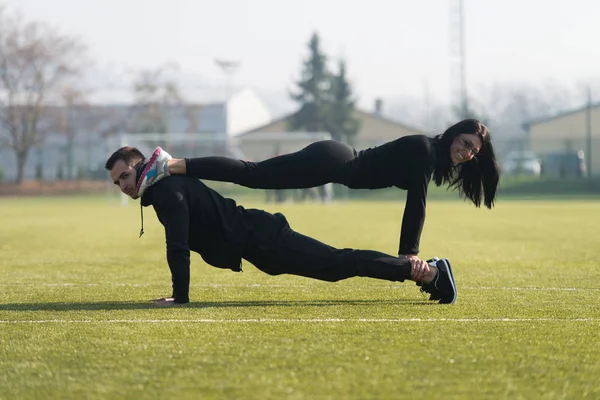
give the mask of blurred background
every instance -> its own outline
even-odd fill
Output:
[[[438,135],[461,118],[478,118],[490,127],[503,172],[500,195],[599,195],[600,187],[600,48],[595,41],[600,35],[600,2],[593,0],[419,0],[372,1],[180,0],[0,0],[0,195],[22,195],[80,193],[116,193],[103,166],[107,157],[121,145],[132,144],[148,154],[159,144],[176,157],[225,155],[254,161],[299,149],[314,141],[329,138],[346,142],[359,150],[412,134]],[[321,188],[301,193],[267,193],[267,200],[278,202],[311,198],[321,201],[366,194]]]

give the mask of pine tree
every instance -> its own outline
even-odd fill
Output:
[[[330,102],[327,114],[327,129],[332,135],[333,139],[341,141],[352,145],[355,137],[360,127],[360,121],[353,116],[355,105],[351,86],[346,76],[346,64],[344,60],[340,60],[338,67],[338,73],[331,77],[330,94],[329,98]]]
[[[310,53],[308,57],[303,63],[303,67],[300,80],[296,82],[297,88],[297,93],[291,93],[291,98],[300,104],[300,110],[290,119],[290,129],[295,130],[303,130],[309,132],[316,132],[325,130],[327,127],[327,98],[330,81],[326,65],[327,61],[326,57],[322,52],[320,48],[320,40],[318,35],[315,31],[312,36],[308,45]]]

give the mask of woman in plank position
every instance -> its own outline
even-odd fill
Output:
[[[137,182],[138,196],[142,196],[146,188],[158,180],[170,175],[184,174],[207,180],[229,182],[256,189],[300,189],[320,186],[329,183],[339,183],[353,189],[375,189],[395,187],[408,191],[402,223],[398,256],[404,258],[421,261],[418,257],[420,239],[425,220],[427,189],[431,179],[437,186],[446,185],[452,189],[458,189],[460,195],[478,207],[483,203],[489,210],[494,206],[499,178],[499,170],[488,128],[477,119],[465,119],[448,128],[443,134],[432,137],[421,135],[406,136],[379,146],[360,151],[338,141],[326,140],[313,143],[298,152],[278,156],[259,162],[253,162],[223,157],[208,157],[175,159],[159,147],[150,157],[147,170]]]

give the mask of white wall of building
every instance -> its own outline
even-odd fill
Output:
[[[227,104],[227,135],[234,136],[260,126],[265,125],[271,122],[272,118],[271,114],[265,103],[250,89],[245,89],[232,95]]]

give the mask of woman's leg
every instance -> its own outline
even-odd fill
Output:
[[[234,183],[251,188],[264,189],[284,189],[307,188],[319,186],[329,183],[340,181],[345,170],[344,165],[355,158],[356,154],[354,149],[338,141],[327,140],[314,143],[297,152],[274,157],[260,162],[252,162],[223,157],[204,157],[179,160],[172,160],[169,165],[169,174],[184,173],[202,179]]]

